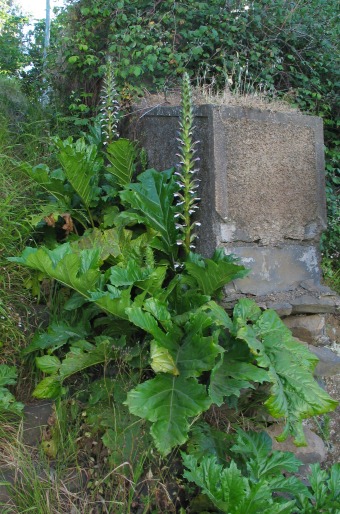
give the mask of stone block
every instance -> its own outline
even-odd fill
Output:
[[[23,439],[24,444],[30,446],[36,446],[40,443],[42,430],[48,425],[49,418],[53,413],[53,406],[52,402],[48,401],[42,401],[32,405],[26,405],[24,409]]]
[[[318,342],[316,341],[325,334],[325,329],[326,325],[325,316],[320,315],[319,314],[306,316],[305,315],[297,316],[290,316],[284,319],[285,324],[292,332],[293,336],[298,338],[308,343]]]
[[[320,279],[317,247],[320,234],[326,225],[323,136],[322,120],[316,117],[217,105],[203,105],[194,109],[195,127],[194,138],[199,141],[197,148],[200,159],[200,169],[198,176],[201,180],[199,195],[202,199],[198,216],[201,223],[198,251],[209,258],[217,247],[223,247],[227,253],[233,252],[237,254],[252,267],[252,276],[238,286],[240,292],[259,295],[274,291],[286,291],[294,289],[299,282],[308,281],[318,284]],[[129,128],[129,136],[134,135],[147,150],[150,167],[162,170],[177,164],[179,119],[180,108],[154,106],[135,113]]]
[[[319,359],[319,361],[315,369],[314,374],[319,377],[326,377],[335,376],[340,374],[340,356],[328,348],[322,348],[311,345],[307,346],[311,352]]]
[[[279,424],[274,424],[266,430],[272,439],[273,443],[273,450],[275,450],[294,453],[297,458],[304,464],[321,463],[326,459],[326,448],[324,442],[318,435],[311,431],[307,426],[303,428],[307,443],[307,446],[302,447],[298,447],[294,445],[292,436],[283,442],[277,442],[275,438],[281,434],[284,428]]]
[[[339,304],[339,300],[335,297],[325,296],[327,297],[317,297],[310,295],[304,295],[294,299],[290,301],[292,305],[294,314],[301,313],[331,313],[335,312]]]
[[[247,294],[251,294],[259,296],[264,295],[277,291],[291,291],[297,288],[301,279],[313,279],[316,283],[321,279],[318,263],[317,252],[314,246],[293,245],[291,244],[283,247],[247,246],[228,247],[227,251],[239,257],[244,266],[251,268],[251,273],[246,277],[242,279],[234,281],[232,285],[227,287],[227,291],[235,291]]]

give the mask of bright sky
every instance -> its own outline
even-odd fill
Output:
[[[17,0],[16,3],[22,6],[24,12],[33,15],[34,19],[38,19],[45,18],[46,12],[46,0]],[[65,2],[62,0],[50,0],[51,10],[51,16],[53,16],[53,8],[62,6]]]

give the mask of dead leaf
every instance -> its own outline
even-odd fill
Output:
[[[65,230],[67,236],[70,232],[74,232],[75,231],[73,221],[71,215],[68,213],[64,213],[60,215],[64,219],[65,223],[62,227],[63,230]]]
[[[56,220],[54,215],[52,212],[50,215],[44,218],[44,220],[48,226],[55,227]]]

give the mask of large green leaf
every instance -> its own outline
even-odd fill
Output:
[[[16,366],[9,366],[4,364],[0,364],[0,387],[6,386],[9,385],[13,385],[16,383],[17,375],[17,371],[15,367]]]
[[[71,326],[66,323],[60,322],[61,323],[54,322],[49,326],[47,331],[41,333],[37,332],[34,336],[32,341],[29,346],[22,350],[22,355],[26,355],[35,351],[51,349],[55,350],[73,341],[85,338],[88,334],[88,327],[81,323],[75,326]]]
[[[63,203],[69,203],[68,193],[64,185],[65,180],[65,176],[62,172],[62,170],[57,170],[52,173],[46,164],[40,164],[36,166],[32,166],[27,163],[21,163],[20,168],[35,181],[45,190],[49,193],[59,201]]]
[[[96,365],[104,363],[108,363],[115,353],[111,339],[100,339],[97,345],[90,344],[86,341],[80,341],[78,345],[74,344],[61,362],[56,356],[45,356],[36,359],[38,368],[51,375],[42,380],[37,386],[33,392],[33,396],[40,398],[55,398],[60,395],[62,384],[64,380],[74,374]]]
[[[167,349],[177,348],[176,342],[170,340],[169,336],[160,328],[157,321],[153,315],[148,312],[143,311],[142,307],[137,307],[133,306],[133,307],[127,309],[127,314],[130,321],[135,325],[152,335],[155,340],[162,345]]]
[[[186,336],[182,344],[178,349],[174,357],[180,373],[182,376],[189,377],[199,377],[203,371],[207,371],[213,368],[217,356],[221,351],[214,336],[204,336],[199,333],[194,335]]]
[[[187,440],[189,428],[189,420],[209,408],[210,402],[205,387],[197,383],[196,379],[192,378],[175,377],[168,375],[159,375],[155,378],[144,382],[128,393],[126,402],[131,412],[136,415],[153,423],[151,430],[157,449],[164,455],[168,454],[174,446],[183,444]]]
[[[9,260],[42,272],[46,275],[72,288],[87,297],[89,291],[94,290],[100,276],[100,272],[98,268],[101,262],[99,249],[83,250],[80,252],[75,253],[69,243],[65,243],[52,250],[42,247],[38,249],[27,247],[20,257],[11,257]]]
[[[187,272],[196,279],[199,287],[205,295],[212,295],[216,293],[231,280],[245,276],[248,272],[245,267],[234,263],[226,256],[222,256],[220,252],[214,254],[213,258],[211,259],[198,258],[198,256],[194,254],[189,254],[189,259],[185,264]]]
[[[267,482],[263,481],[253,484],[247,478],[243,476],[234,461],[225,467],[219,464],[215,456],[206,456],[201,459],[200,463],[191,455],[182,454],[184,464],[187,469],[184,473],[184,477],[191,481],[196,483],[221,511],[227,514],[257,514],[260,512],[263,514],[291,514],[295,501],[281,501],[277,504],[272,497],[272,492]]]
[[[98,200],[100,189],[98,188],[99,172],[103,164],[102,159],[98,156],[96,145],[88,145],[83,138],[79,139],[74,143],[71,137],[63,141],[59,138],[55,138],[55,143],[59,150],[58,158],[64,170],[66,177],[74,189],[81,199],[87,209]]]
[[[14,396],[7,388],[3,387],[0,386],[0,413],[5,412],[7,412],[15,414],[19,416],[21,416],[25,405],[20,402],[16,401],[15,397]]]
[[[226,464],[229,459],[228,453],[231,445],[234,441],[234,435],[218,430],[204,422],[201,421],[194,424],[190,433],[190,437],[187,446],[187,451],[199,461],[206,455],[216,456],[218,458],[218,462]]]
[[[243,319],[257,319],[253,326],[239,323],[240,327],[235,334],[237,338],[246,342],[256,361],[258,366],[267,370],[269,382],[271,382],[270,396],[265,404],[271,415],[277,418],[285,418],[286,422],[285,430],[278,440],[283,441],[291,434],[295,437],[296,444],[305,445],[305,438],[302,428],[302,420],[309,417],[333,410],[337,406],[337,402],[331,399],[327,393],[317,384],[313,377],[312,372],[317,360],[306,347],[294,339],[275,311],[268,310],[260,314],[256,311],[256,316],[252,316],[253,308],[248,302],[250,311],[249,316],[246,311],[243,315]]]
[[[267,372],[251,363],[233,360],[228,358],[228,353],[225,353],[223,357],[215,367],[211,374],[209,393],[212,400],[215,403],[219,406],[221,406],[225,397],[235,396],[239,398],[241,390],[249,388],[254,389],[253,383],[262,383],[270,380]]]
[[[121,252],[119,244],[120,236],[119,232],[117,228],[113,228],[105,230],[101,230],[97,228],[87,230],[81,238],[71,245],[81,249],[88,249],[99,248],[100,252],[100,256],[103,261],[112,256],[116,258],[121,254]]]
[[[175,224],[175,207],[173,207],[174,195],[178,188],[174,178],[172,170],[160,172],[150,169],[139,175],[137,183],[129,184],[126,187],[120,194],[122,201],[137,211],[138,218],[138,222],[142,222],[157,232],[159,239],[158,243],[152,243],[174,260],[177,253],[177,230]]]
[[[151,273],[153,272],[153,269],[142,267],[134,260],[130,260],[127,264],[127,266],[112,266],[110,269],[110,280],[111,284],[117,287],[124,286],[129,286],[134,284],[145,280],[150,277]]]
[[[269,435],[264,432],[246,432],[242,430],[238,430],[236,443],[231,448],[232,451],[243,457],[249,472],[249,476],[252,480],[257,481],[262,478],[269,479],[276,476],[282,477],[282,472],[296,473],[301,465],[301,463],[292,452],[272,451],[272,441]],[[282,489],[282,485],[279,487]]]
[[[70,287],[76,291],[89,301],[94,302],[102,309],[122,319],[128,319],[125,311],[131,304],[130,295],[131,288],[120,290],[108,284],[107,289],[103,289],[103,283],[104,275],[100,272],[101,261],[99,248],[76,251],[68,242],[51,251],[44,247],[37,249],[27,247],[20,257],[8,259],[34,269],[41,271],[46,275],[57,280],[66,286]]]
[[[118,184],[122,187],[131,182],[135,167],[134,168],[134,163],[136,156],[135,144],[128,140],[123,138],[121,138],[107,145],[107,157],[111,164],[111,166],[106,167],[106,171],[110,172],[115,178]]]

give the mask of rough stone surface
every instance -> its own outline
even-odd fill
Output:
[[[293,442],[293,438],[290,437],[285,441],[281,443],[277,442],[275,438],[281,434],[283,430],[283,426],[279,424],[274,424],[266,430],[272,439],[273,443],[273,450],[285,451],[294,453],[297,458],[304,464],[321,463],[326,459],[326,448],[324,442],[318,435],[311,431],[308,427],[304,427],[304,431],[307,443],[307,446],[303,447],[296,447]]]
[[[217,247],[224,247],[228,254],[232,251],[248,261],[253,274],[245,281],[235,283],[242,294],[262,295],[275,291],[290,291],[303,281],[310,281],[317,286],[320,280],[320,272],[317,248],[320,235],[326,224],[322,120],[315,117],[217,105],[203,105],[195,109],[195,139],[200,141],[197,149],[200,160],[200,186],[199,195],[202,199],[198,216],[201,224],[199,235],[198,251],[209,258]],[[155,106],[135,113],[129,128],[129,135],[139,140],[148,153],[149,166],[161,170],[177,164],[179,119],[180,108]]]
[[[293,314],[302,313],[331,313],[335,312],[338,305],[338,298],[329,296],[316,298],[318,297],[310,295],[305,295],[300,297],[299,297],[292,300],[291,303],[293,307]]]
[[[225,252],[235,254],[240,260],[244,266],[251,268],[250,274],[245,278],[234,281],[233,284],[227,287],[227,291],[238,291],[244,294],[265,295],[277,291],[289,291],[297,288],[301,280],[310,278],[319,283],[321,277],[318,265],[317,251],[313,246],[293,245],[288,245],[281,248],[277,247],[247,246],[227,247]]]
[[[332,342],[339,343],[340,343],[340,314],[336,314],[334,315],[330,315],[327,317],[326,324],[326,334]]]
[[[325,316],[316,314],[317,315],[304,316],[306,315],[296,316],[289,316],[283,320],[285,324],[292,332],[294,336],[306,342],[310,343],[317,342],[325,333],[325,329],[326,325]]]
[[[36,446],[40,443],[42,429],[48,425],[48,420],[52,413],[52,403],[48,401],[44,401],[36,404],[25,406],[24,413],[23,440],[24,444],[31,446]]]
[[[290,303],[286,302],[281,302],[283,303],[277,302],[268,302],[265,304],[266,308],[275,310],[280,317],[284,317],[289,316],[292,312],[292,306]]]
[[[307,346],[311,352],[318,357],[319,361],[313,374],[320,377],[334,376],[340,374],[340,356],[328,348],[322,348],[311,345]]]

